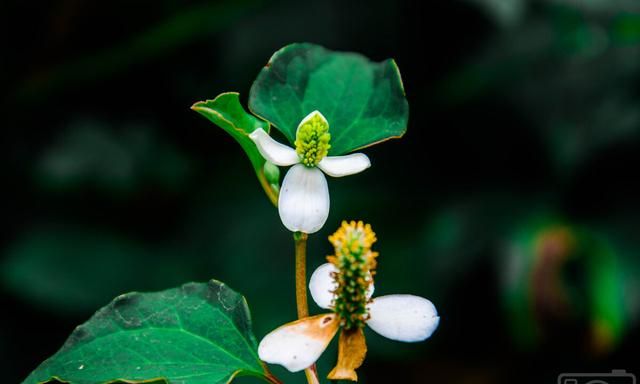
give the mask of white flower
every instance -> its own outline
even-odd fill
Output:
[[[334,313],[309,317],[281,326],[264,337],[260,343],[258,350],[259,355],[262,360],[269,363],[280,364],[293,373],[307,368],[316,362],[340,327],[339,315]],[[382,296],[372,299],[368,305],[369,319],[365,322],[370,328],[379,334],[393,340],[405,342],[418,342],[429,338],[438,326],[440,320],[435,307],[429,300],[418,296],[402,294]],[[334,295],[337,285],[334,277],[338,270],[332,263],[325,263],[315,270],[310,280],[309,287],[313,299],[321,308],[333,309]],[[350,367],[347,361],[344,375],[338,378],[356,380],[357,377],[351,368],[355,368],[356,362]],[[363,345],[352,349],[356,353],[361,353],[363,360],[366,349],[363,336],[353,338]],[[368,299],[373,294],[373,286],[367,292]],[[344,345],[339,347],[349,348],[349,342],[345,340]],[[344,331],[339,342],[343,344]],[[339,360],[337,368],[341,368]]]
[[[327,156],[330,146],[329,123],[319,111],[314,111],[304,118],[298,126],[296,134],[296,149],[289,147],[274,140],[262,129],[258,129],[252,132],[249,137],[253,140],[262,156],[268,161],[279,166],[292,166],[285,176],[279,196],[278,207],[280,218],[287,229],[294,232],[314,233],[321,229],[328,217],[330,203],[328,186],[323,172],[330,176],[339,177],[355,174],[364,170],[370,166],[370,161],[366,155],[359,153],[342,156]]]
[[[435,306],[427,299],[417,296],[405,294],[394,294],[373,298],[368,306],[370,318],[366,321],[369,327],[379,334],[393,340],[405,342],[418,342],[427,339],[435,330],[440,322]],[[339,270],[331,263],[325,263],[317,268],[312,275],[309,284],[309,289],[313,299],[320,308],[331,309],[336,296],[332,293],[336,290],[337,284],[333,276]],[[371,299],[374,292],[374,286],[372,282],[367,292],[367,298]]]

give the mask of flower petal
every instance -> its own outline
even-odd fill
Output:
[[[338,349],[338,360],[336,365],[328,375],[328,379],[333,380],[346,380],[357,381],[358,376],[354,370],[361,366],[366,356],[367,348],[364,334],[361,328],[357,328],[348,331],[344,330],[340,333]]]
[[[295,150],[275,140],[260,127],[252,132],[249,136],[256,145],[261,155],[270,162],[279,166],[287,166],[295,164],[299,162],[299,158]]]
[[[315,232],[322,228],[328,216],[330,203],[328,186],[324,175],[318,168],[308,168],[301,164],[295,164],[287,173],[284,178],[279,198],[278,206],[280,217],[286,228],[293,232],[299,231],[310,234]]]
[[[315,363],[336,333],[339,328],[339,318],[334,314],[324,314],[306,318],[283,325],[266,335],[259,344],[258,351],[260,359],[268,363],[281,365],[292,372],[297,372],[307,368]]]
[[[435,306],[428,300],[419,296],[407,295],[388,295],[375,298],[369,306],[370,318],[367,323],[373,330],[381,335],[394,340],[408,342],[413,342],[422,341],[430,337],[437,327],[439,323],[439,318]]]
[[[317,115],[321,119],[324,124],[328,126],[329,124],[327,120],[322,113],[318,110],[314,110],[305,117],[302,119],[298,125],[296,132],[296,137],[298,131],[302,125],[303,125],[308,121]]]
[[[337,287],[337,285],[331,273],[337,273],[338,269],[331,263],[325,263],[318,267],[313,273],[309,282],[309,289],[313,299],[319,307],[326,309],[330,309],[335,296],[333,292]]]
[[[368,277],[371,281],[366,293],[367,297],[367,299],[371,299],[375,289],[373,278],[372,279],[371,274],[369,271],[368,276]]]
[[[357,153],[343,156],[328,156],[324,158],[318,163],[318,167],[327,174],[333,177],[340,177],[355,174],[361,172],[370,167],[371,164],[369,159],[364,153]]]

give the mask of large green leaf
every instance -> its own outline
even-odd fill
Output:
[[[56,380],[74,384],[93,384],[123,381],[135,383],[156,380],[164,380],[169,383],[194,384],[227,383],[237,375],[249,375],[264,377],[265,373],[256,352],[257,348],[255,339],[251,331],[250,314],[244,298],[220,282],[212,280],[208,283],[189,283],[178,288],[152,293],[131,293],[119,296],[107,306],[101,309],[86,323],[76,328],[64,345],[57,353],[43,363],[25,380],[23,384],[33,384]]]
[[[246,112],[240,103],[238,93],[232,92],[219,94],[215,99],[198,102],[193,105],[191,109],[199,113],[231,135],[241,146],[249,158],[260,182],[271,201],[277,205],[277,199],[278,189],[277,180],[268,180],[265,174],[265,160],[260,154],[256,146],[248,135],[258,128],[262,128],[269,133],[269,124],[265,121],[259,119]]]
[[[270,122],[283,133],[290,142],[294,142],[298,124],[308,113],[318,110],[326,117],[330,125],[331,143],[330,155],[340,155],[391,138],[402,136],[406,130],[408,118],[408,106],[397,64],[390,59],[375,64],[363,56],[355,53],[334,52],[313,44],[302,43],[288,45],[274,54],[258,76],[250,91],[249,107],[252,112]]]

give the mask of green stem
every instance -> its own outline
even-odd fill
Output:
[[[277,209],[278,203],[279,191],[274,188],[267,180],[262,170],[258,170],[260,171],[256,171],[259,181],[267,196],[271,202]]]

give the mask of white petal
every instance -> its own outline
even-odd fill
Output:
[[[375,288],[374,286],[374,282],[372,281],[368,288],[368,289],[366,293],[368,299],[370,299],[372,296],[374,292]],[[369,275],[370,277],[370,272]]]
[[[286,228],[293,232],[299,231],[310,234],[315,232],[322,228],[328,216],[330,203],[328,186],[324,175],[318,168],[309,168],[301,164],[298,164],[289,169],[284,179],[279,197],[278,208],[281,219]]]
[[[373,330],[381,335],[394,340],[408,342],[413,342],[422,341],[430,337],[437,327],[440,319],[437,314],[435,306],[428,300],[419,296],[407,295],[388,295],[375,298],[369,306],[370,318],[367,323]]]
[[[299,158],[295,150],[292,148],[280,143],[267,134],[261,127],[252,132],[249,136],[256,145],[261,155],[270,162],[279,166],[287,166],[295,164],[299,162]]]
[[[312,275],[309,282],[309,289],[312,297],[318,306],[325,309],[329,309],[331,306],[335,296],[332,292],[338,287],[332,275],[332,273],[339,271],[332,263],[325,263],[317,268]]]
[[[307,368],[317,361],[339,328],[339,320],[335,314],[324,314],[298,320],[280,327],[265,336],[259,344],[258,351],[260,359],[268,363],[280,364],[293,373]]]
[[[327,174],[334,177],[340,177],[355,174],[361,172],[370,167],[371,164],[369,159],[365,154],[359,153],[342,156],[329,156],[325,157],[318,163],[318,167]]]
[[[331,263],[325,263],[318,267],[313,273],[309,282],[309,289],[313,299],[319,307],[326,309],[330,309],[335,296],[333,293],[337,287],[335,280],[332,275],[333,272],[337,273],[338,269]],[[367,299],[372,297],[374,290],[374,284],[372,282],[367,291]]]
[[[296,132],[297,137],[297,133],[301,126],[305,124],[305,123],[316,115],[318,115],[323,121],[326,125],[330,125],[329,124],[327,120],[321,112],[317,110],[315,110],[307,115],[306,117],[302,119],[298,125]]]

